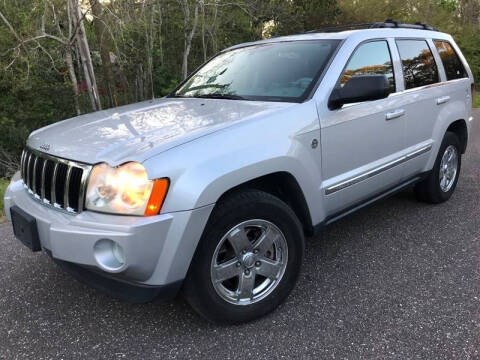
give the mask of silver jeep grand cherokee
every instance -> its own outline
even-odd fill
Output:
[[[321,31],[242,44],[226,49],[197,70],[168,97],[80,116],[32,132],[22,156],[21,171],[15,176],[5,195],[5,210],[18,239],[35,251],[43,250],[76,277],[112,295],[132,301],[147,301],[156,297],[171,298],[181,290],[192,307],[211,322],[234,323],[252,320],[273,310],[287,297],[295,284],[302,262],[305,236],[312,236],[326,225],[378,199],[412,185],[419,200],[437,204],[449,199],[456,186],[471,124],[473,77],[466,61],[452,37],[423,24],[409,25],[389,21],[370,25],[367,29]]]

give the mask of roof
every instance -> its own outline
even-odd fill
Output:
[[[334,39],[343,40],[349,38],[359,39],[360,41],[377,38],[402,37],[421,38],[450,39],[451,36],[426,25],[408,24],[402,24],[405,25],[415,26],[415,28],[399,26],[400,27],[371,27],[356,29],[352,29],[355,25],[340,26],[338,31],[331,31],[336,28],[332,27],[300,34],[277,37],[252,42],[242,43],[225,49],[225,51],[243,47],[257,45],[280,42],[307,40]],[[426,26],[427,30],[417,27],[418,26]],[[367,26],[372,24],[360,24]],[[383,24],[381,23],[373,23],[376,24]]]

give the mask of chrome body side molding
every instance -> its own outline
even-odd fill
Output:
[[[430,144],[405,155],[399,158],[382,165],[366,172],[351,178],[344,180],[333,185],[325,189],[325,194],[328,195],[336,192],[361,182],[401,164],[407,161],[423,154],[431,150],[432,145]]]

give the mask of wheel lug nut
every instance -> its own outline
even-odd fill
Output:
[[[236,264],[236,267],[240,267],[241,265],[240,261],[239,263],[238,261]]]
[[[258,267],[262,264],[261,263],[260,261],[256,261],[255,264],[256,267]]]
[[[250,270],[247,269],[244,271],[245,275],[249,275],[250,274]]]
[[[241,254],[242,252],[242,254],[246,254],[246,250],[242,250]]]
[[[253,253],[256,254],[260,251],[258,249],[254,249]]]

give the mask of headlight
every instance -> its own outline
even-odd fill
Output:
[[[169,180],[165,178],[154,180],[149,180],[145,169],[141,163],[131,162],[118,167],[113,168],[106,164],[101,164],[94,167],[90,176],[86,196],[86,208],[92,210],[101,212],[134,215],[143,215],[148,216],[158,214],[165,198],[169,184]]]

